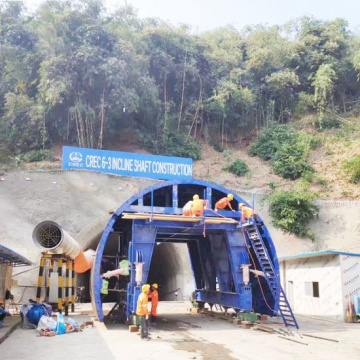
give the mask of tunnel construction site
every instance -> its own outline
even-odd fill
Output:
[[[116,276],[110,278],[108,301],[114,301],[113,311],[123,312],[120,318],[124,321],[130,321],[135,313],[137,300],[143,284],[159,283],[160,300],[172,300],[179,296],[183,300],[191,294],[198,307],[219,305],[226,311],[231,308],[236,312],[252,312],[274,316],[281,315],[284,323],[287,327],[299,328],[296,320],[280,284],[279,265],[275,247],[267,228],[260,218],[252,218],[245,222],[240,221],[239,203],[252,207],[235,193],[232,202],[235,212],[225,210],[213,211],[216,202],[232,191],[213,183],[193,179],[181,181],[174,180],[157,183],[137,193],[122,204],[112,215],[94,248],[83,252],[80,247],[76,248],[75,242],[57,223],[46,221],[34,228],[33,241],[44,250],[52,252],[62,252],[75,262],[75,271],[84,275],[90,283],[89,292],[94,312],[100,321],[106,320],[101,300],[102,274],[107,271],[115,271]],[[182,208],[196,193],[209,204],[201,216],[182,216]],[[122,259],[128,259],[129,273],[116,272]]]

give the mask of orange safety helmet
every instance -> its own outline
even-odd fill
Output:
[[[155,283],[150,286],[155,287],[153,288],[158,289],[158,285],[159,284]]]
[[[193,196],[193,200],[199,200],[199,195],[196,194]]]

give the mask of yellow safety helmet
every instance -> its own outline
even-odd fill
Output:
[[[232,195],[231,193],[227,195],[227,197],[231,202],[233,199],[233,193]]]
[[[199,195],[196,194],[193,196],[193,200],[199,200]]]
[[[142,287],[142,291],[143,293],[147,293],[149,291],[150,287],[150,285],[148,284],[144,284]]]
[[[159,284],[155,283],[150,286],[155,287],[153,288],[158,289],[158,285]]]
[[[239,206],[240,209],[242,207],[246,205],[244,203],[240,203]]]

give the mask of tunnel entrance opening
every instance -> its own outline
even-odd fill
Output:
[[[184,301],[188,300],[195,289],[194,281],[190,261],[187,244],[183,243],[175,243],[161,242],[157,241],[156,245],[153,252],[149,273],[147,281],[150,284],[157,283],[159,287],[158,289],[160,301]]]

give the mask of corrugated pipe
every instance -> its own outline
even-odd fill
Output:
[[[82,273],[90,269],[93,264],[95,256],[95,250],[89,249],[84,252],[76,241],[58,224],[52,221],[43,221],[34,228],[32,236],[35,245],[41,249],[56,254],[64,254],[74,260],[75,268],[75,273]]]

